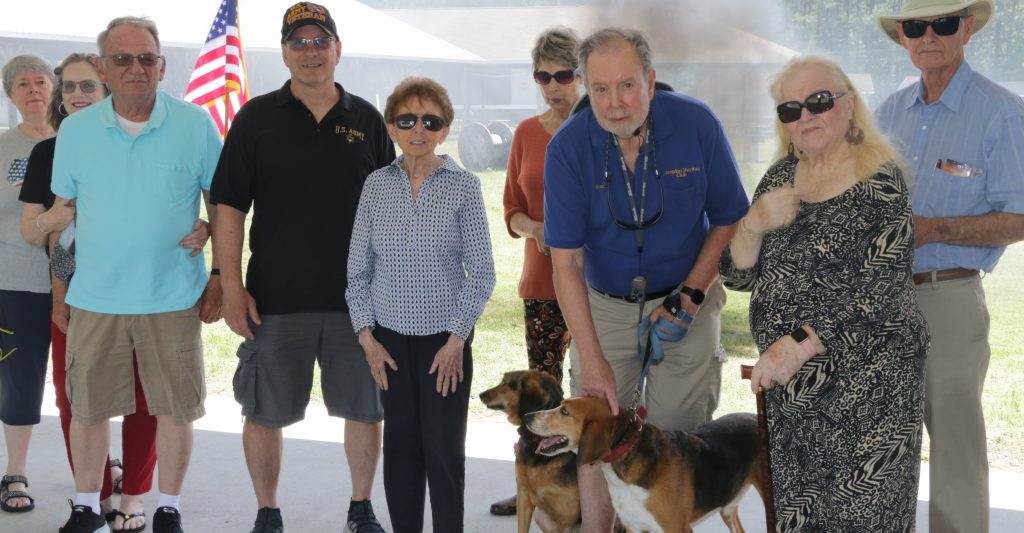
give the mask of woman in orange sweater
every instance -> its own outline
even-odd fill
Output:
[[[570,340],[569,332],[556,299],[552,277],[552,265],[543,234],[543,174],[546,147],[553,135],[568,117],[579,98],[579,79],[576,74],[578,63],[578,38],[572,30],[564,27],[556,27],[543,32],[539,37],[531,53],[535,80],[549,108],[542,114],[526,119],[517,126],[512,142],[503,201],[506,226],[512,238],[524,237],[524,265],[519,286],[519,295],[524,301],[527,348],[530,368],[550,373],[558,382],[562,381],[564,356]],[[515,497],[493,503],[491,513],[499,515],[515,515]]]

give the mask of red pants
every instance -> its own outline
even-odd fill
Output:
[[[155,443],[157,422],[156,417],[148,414],[148,408],[139,377],[137,363],[134,363],[135,377],[135,393],[136,413],[123,417],[122,430],[122,444],[123,470],[122,493],[132,495],[148,494],[152,487],[153,474],[156,463]],[[52,336],[53,382],[56,392],[56,405],[58,409],[69,462],[73,473],[74,469],[70,446],[71,407],[66,390],[66,335],[60,331],[56,324],[51,323]],[[113,483],[109,468],[105,468],[100,497],[102,501],[113,493]]]

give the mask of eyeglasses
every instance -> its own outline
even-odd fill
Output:
[[[958,31],[960,24],[961,16],[947,16],[929,21],[923,20],[906,20],[900,21],[904,35],[908,38],[914,39],[922,37],[926,32],[929,25],[937,36],[949,36],[954,34]]]
[[[419,115],[409,113],[400,115],[395,118],[395,125],[398,129],[405,130],[409,130],[413,129],[418,121],[422,122],[424,129],[433,132],[440,132],[445,126],[445,121],[440,117],[431,114]]]
[[[330,43],[334,41],[334,37],[330,36],[324,36],[326,37],[306,38],[301,38],[288,41],[290,48],[294,51],[303,51],[311,47],[317,50],[324,50],[330,47]]]
[[[779,119],[782,123],[789,123],[794,122],[800,119],[804,106],[811,114],[816,115],[824,113],[830,110],[834,107],[835,100],[845,95],[848,91],[840,92],[834,95],[830,91],[824,90],[813,94],[807,97],[804,102],[792,101],[782,103],[777,106],[777,112]]]
[[[88,94],[92,94],[100,87],[100,83],[95,80],[86,80],[78,81],[64,80],[62,83],[62,92],[65,94],[70,94],[75,92],[76,88],[80,88],[83,93]]]
[[[548,85],[553,78],[558,83],[563,85],[571,83],[575,78],[575,73],[571,70],[563,70],[552,73],[544,71],[535,71],[533,75],[535,82],[540,85]]]
[[[151,68],[156,66],[159,60],[163,58],[161,55],[146,53],[135,55],[121,53],[103,57],[106,59],[110,59],[114,65],[121,67],[130,67],[136,59],[142,67]]]

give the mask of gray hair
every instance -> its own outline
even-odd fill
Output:
[[[43,58],[29,54],[12,57],[2,68],[3,86],[4,92],[9,99],[12,95],[14,80],[17,76],[27,72],[37,72],[45,75],[50,78],[51,83],[55,82],[52,65]]]
[[[634,48],[641,62],[645,76],[652,68],[652,53],[651,48],[645,36],[639,31],[630,29],[613,27],[599,30],[587,37],[580,46],[579,59],[579,64],[582,71],[582,76],[586,83],[587,73],[587,62],[590,56],[594,51],[602,49],[615,42],[626,42]]]
[[[572,29],[562,26],[557,26],[544,31],[537,39],[531,53],[534,71],[538,69],[541,62],[546,61],[569,66],[573,71],[577,70],[579,63],[579,38]]]
[[[154,39],[157,46],[157,51],[160,51],[160,41],[156,24],[151,20],[145,17],[124,16],[111,20],[106,29],[99,34],[97,38],[97,43],[100,54],[105,53],[104,47],[110,32],[116,27],[124,25],[131,25],[148,31]]]

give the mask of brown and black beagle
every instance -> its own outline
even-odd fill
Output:
[[[726,415],[689,432],[668,432],[645,423],[626,408],[614,417],[606,401],[598,398],[574,398],[563,401],[559,407],[524,415],[524,423],[529,431],[545,437],[538,445],[538,453],[554,456],[575,450],[579,464],[589,464],[601,461],[613,505],[620,521],[633,532],[691,532],[691,525],[717,509],[731,532],[742,532],[737,505],[751,484],[762,493],[758,426],[755,415],[743,413]]]
[[[536,448],[542,439],[525,428],[522,418],[528,413],[554,408],[561,404],[563,396],[560,386],[550,374],[531,370],[505,373],[500,384],[480,394],[480,400],[490,408],[506,412],[509,422],[518,426],[520,438],[515,446],[517,494],[517,529],[519,533],[529,532],[531,520],[535,519],[538,526],[545,533],[558,533],[578,531],[581,521],[579,494],[577,483],[577,465],[574,454],[561,454],[554,456],[539,455]]]

